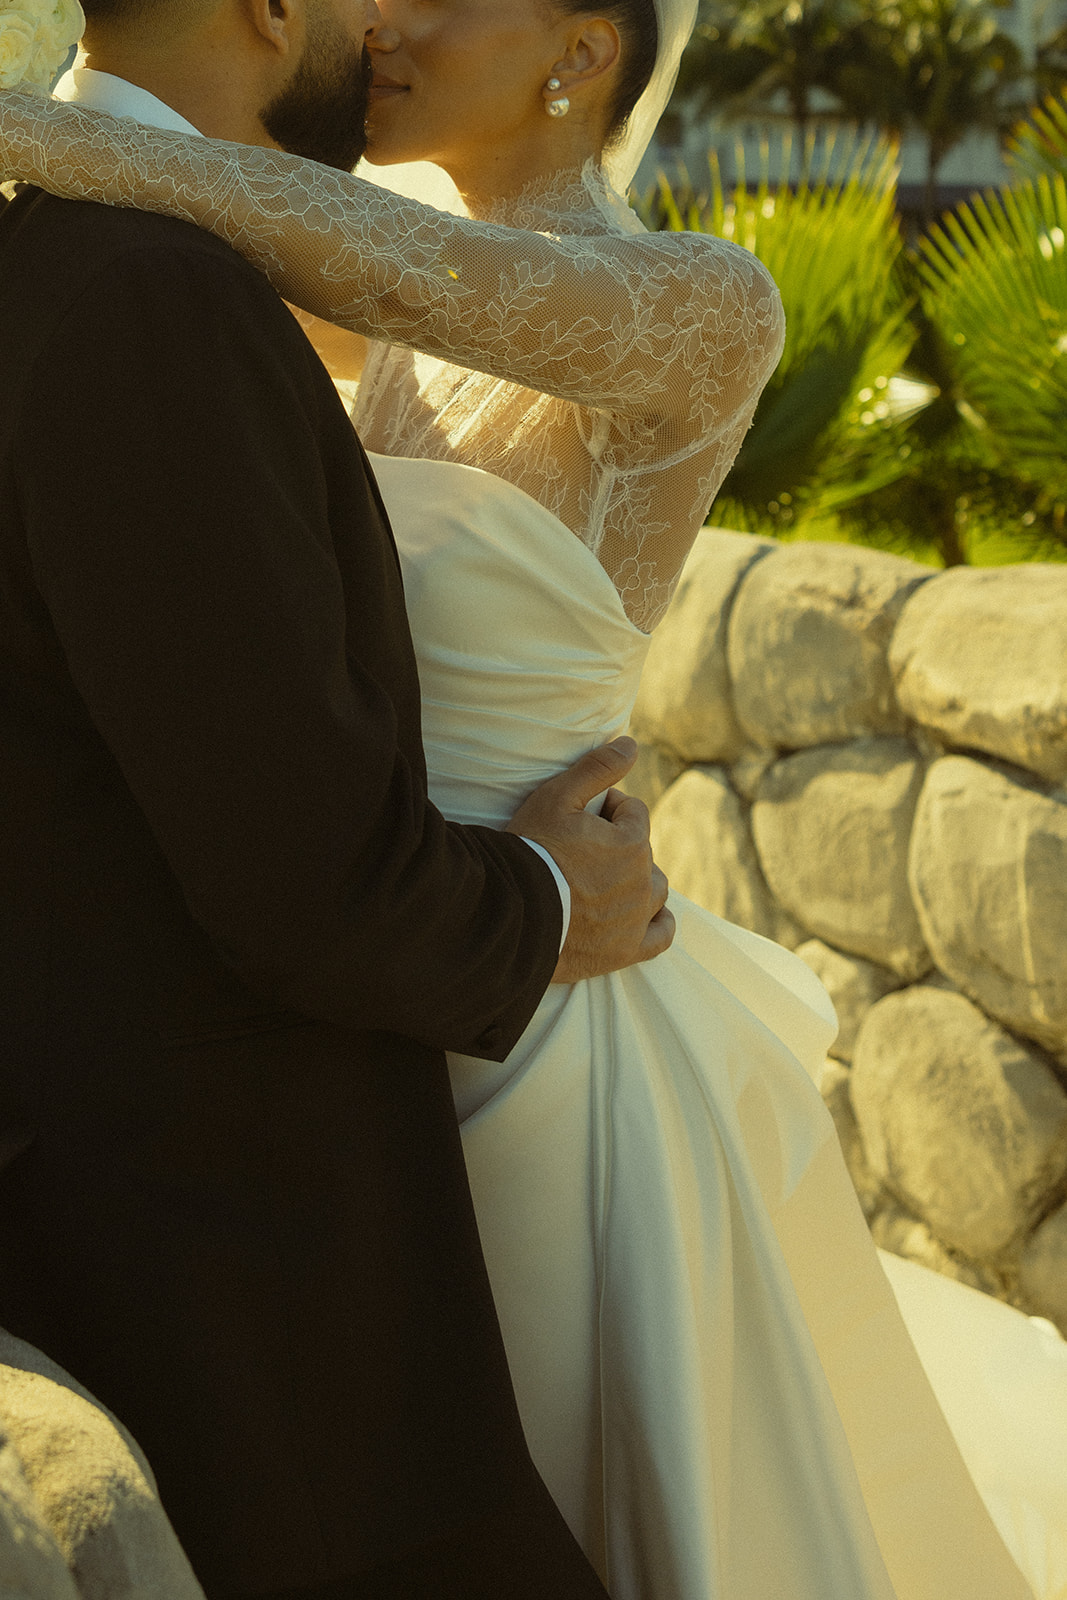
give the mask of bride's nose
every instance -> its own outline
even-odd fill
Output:
[[[365,37],[366,49],[373,51],[379,51],[387,54],[396,50],[400,42],[400,33],[384,21],[379,12],[378,20],[371,25]]]

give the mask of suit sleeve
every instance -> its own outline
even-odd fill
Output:
[[[77,689],[163,850],[193,916],[244,980],[277,1003],[343,1026],[400,1033],[430,1045],[503,1059],[549,982],[558,951],[562,909],[552,875],[534,852],[514,836],[448,824],[427,800],[420,751],[405,750],[390,684],[378,679],[382,622],[372,609],[397,583],[388,538],[365,539],[366,615],[355,615],[340,572],[306,343],[272,291],[240,262],[202,249],[141,245],[124,252],[92,278],[35,368],[17,438],[20,487],[34,572]]]

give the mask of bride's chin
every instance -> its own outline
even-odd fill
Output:
[[[365,166],[382,171],[400,169],[422,169],[428,166],[439,168],[439,163],[430,155],[417,148],[392,146],[386,143],[376,145],[369,140],[362,161]],[[421,199],[430,204],[434,203],[430,196],[419,193],[411,197]]]
[[[373,127],[368,122],[367,129],[367,144],[363,159],[369,164],[375,166],[387,166],[417,162],[427,159],[422,153],[385,136],[376,136]]]
[[[463,208],[453,181],[444,169],[433,163],[397,152],[368,150],[356,173],[385,190],[389,190],[442,211],[455,212]]]
[[[405,129],[399,118],[395,126],[390,126],[391,119],[387,110],[383,116],[372,107],[365,124],[366,144],[364,159],[368,164],[378,167],[415,164],[434,161],[434,150],[439,148],[433,141],[415,136],[412,128]]]
[[[384,167],[401,164],[417,158],[391,153],[387,150],[373,149],[369,144],[362,159],[368,165],[376,167]]]

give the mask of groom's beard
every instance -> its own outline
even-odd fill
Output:
[[[354,49],[338,28],[321,25],[309,39],[303,58],[289,86],[263,111],[262,122],[269,135],[288,152],[351,173],[365,151],[369,87],[374,67],[366,48]]]

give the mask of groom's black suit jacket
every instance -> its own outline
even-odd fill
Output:
[[[473,1220],[442,1050],[503,1058],[548,984],[561,931],[558,895],[546,866],[516,837],[448,825],[427,802],[416,677],[394,547],[378,492],[327,375],[281,300],[230,248],[178,221],[56,200],[29,189],[0,212],[0,1133],[0,1320],[66,1366],[125,1421],[148,1452],[173,1521],[210,1596],[316,1585],[400,1560],[405,1577],[354,1580],[338,1594],[482,1595],[498,1598],[603,1593],[543,1504],[523,1446]],[[534,1531],[510,1553],[486,1530],[521,1527]]]

